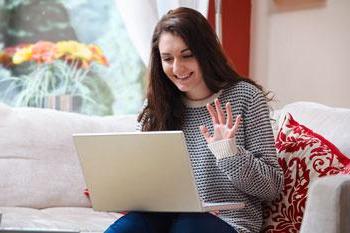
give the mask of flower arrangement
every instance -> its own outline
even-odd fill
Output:
[[[82,67],[86,68],[94,61],[103,65],[107,65],[107,61],[102,51],[98,46],[91,44],[92,45],[87,45],[74,41],[63,41],[55,43],[50,42],[46,41],[39,41],[38,43],[17,46],[15,49],[15,53],[13,53],[12,62],[14,64],[20,64],[24,62],[32,61],[38,63],[52,63],[56,60],[60,59],[65,61],[76,62],[80,63]]]
[[[93,44],[88,45],[74,41],[60,41],[56,43],[45,41],[40,41],[33,44],[22,44],[17,46],[4,49],[0,54],[0,63],[5,67],[14,69],[14,76],[0,79],[0,82],[7,82],[6,94],[16,91],[15,106],[30,106],[43,107],[46,96],[69,95],[78,96],[87,101],[95,101],[91,97],[91,88],[86,81],[88,76],[96,76],[91,69],[93,63],[108,66],[108,62],[101,49],[97,46]]]

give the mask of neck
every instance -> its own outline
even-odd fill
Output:
[[[185,93],[186,98],[192,101],[200,101],[206,99],[212,95],[213,95],[213,92],[207,88],[204,89],[199,91],[197,88],[197,90],[190,93]]]
[[[192,101],[200,101],[208,98],[214,93],[209,92],[211,93],[207,93],[206,95],[198,96],[199,97],[191,96],[186,95],[186,98]]]
[[[191,99],[186,96],[183,96],[183,100],[184,104],[188,107],[195,107],[193,108],[201,107],[205,107],[206,105],[206,104],[210,103],[210,104],[214,102],[215,99],[219,97],[219,95],[223,92],[220,90],[219,92],[212,94],[201,99]]]

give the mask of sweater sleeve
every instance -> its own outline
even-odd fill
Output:
[[[144,118],[139,121],[137,121],[136,126],[136,131],[142,132],[140,131],[142,131],[142,127],[144,123],[143,120],[144,122]],[[148,101],[149,100],[145,99],[143,104],[138,113],[139,114],[141,114],[147,106],[148,105]]]
[[[274,139],[269,116],[269,110],[263,94],[259,92],[254,95],[248,108],[244,115],[243,123],[240,130],[244,130],[244,146],[237,145],[236,150],[229,156],[231,150],[232,142],[226,146],[222,144],[222,151],[226,147],[226,152],[222,152],[226,156],[215,155],[217,158],[217,164],[222,171],[229,177],[235,187],[248,194],[266,200],[272,200],[281,192],[283,184],[283,173],[278,163],[276,155],[276,150],[274,146]]]

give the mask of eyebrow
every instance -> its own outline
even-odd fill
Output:
[[[182,50],[181,49],[180,53],[185,53],[183,52],[192,51],[188,48],[186,48]],[[169,53],[161,53],[162,56],[167,55],[172,55]]]

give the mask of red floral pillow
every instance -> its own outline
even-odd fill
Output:
[[[349,175],[350,173],[350,163],[348,163],[344,169],[339,173],[341,174],[343,174],[346,175],[344,174]]]
[[[299,232],[307,198],[307,194],[310,184],[319,177],[330,175],[338,174],[350,161],[347,157],[343,154],[331,143],[321,136],[315,133],[311,130],[295,121],[291,115],[287,114],[276,138],[276,145],[278,161],[284,172],[284,187],[283,191],[275,201],[267,204],[264,209],[264,217],[265,223],[263,232],[272,233]]]

